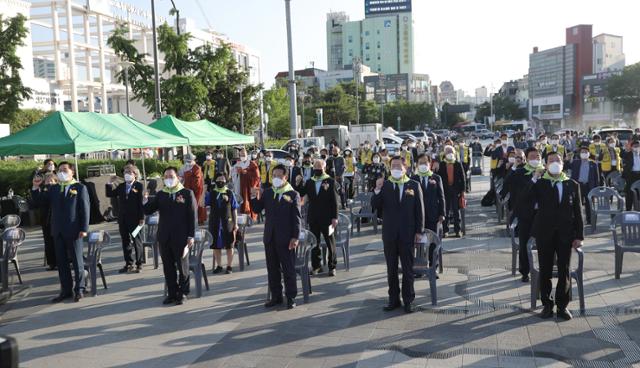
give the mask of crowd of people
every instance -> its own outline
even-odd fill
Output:
[[[327,276],[335,276],[337,262],[335,233],[340,211],[346,209],[357,192],[370,192],[372,206],[383,225],[382,237],[387,265],[389,300],[384,310],[393,310],[403,305],[407,313],[414,311],[413,245],[426,228],[444,237],[461,237],[461,211],[466,205],[466,195],[471,189],[471,172],[480,173],[484,156],[489,158],[492,183],[503,182],[495,197],[509,196],[510,221],[517,219],[522,282],[530,281],[526,245],[530,237],[536,238],[540,259],[543,318],[552,316],[555,301],[558,317],[571,319],[567,306],[570,298],[569,263],[572,249],[583,245],[583,205],[586,221],[590,222],[590,207],[585,195],[592,189],[602,184],[607,173],[619,171],[627,181],[627,191],[634,181],[640,179],[640,139],[622,142],[614,135],[603,138],[570,131],[536,137],[529,131],[516,133],[511,138],[503,133],[485,148],[474,135],[466,143],[464,138],[406,139],[396,152],[390,152],[381,141],[365,142],[352,148],[348,142],[342,148],[334,140],[325,147],[311,147],[305,150],[293,144],[284,160],[275,161],[272,151],[236,147],[230,160],[221,148],[207,153],[200,163],[192,153],[185,154],[182,167],[167,167],[163,174],[163,189],[151,197],[144,189],[138,169],[132,161],[123,170],[124,183],[115,177],[105,187],[106,196],[117,199],[119,207],[118,224],[122,242],[124,264],[120,273],[141,272],[143,267],[140,234],[133,235],[135,229],[144,224],[146,216],[159,212],[158,240],[168,292],[164,304],[183,304],[189,291],[189,268],[184,253],[192,246],[197,226],[206,226],[213,236],[213,273],[232,272],[235,246],[240,239],[238,215],[246,215],[250,224],[264,221],[263,237],[271,299],[264,306],[271,307],[286,303],[287,308],[294,308],[296,294],[295,253],[301,229],[306,225],[319,242],[323,239],[328,248]],[[58,269],[62,290],[55,303],[68,298],[81,299],[84,291],[82,256],[82,240],[86,235],[89,223],[88,196],[84,185],[74,180],[74,166],[67,162],[56,164],[49,159],[33,179],[32,197],[34,206],[41,208],[46,260],[50,269]],[[311,252],[312,275],[324,274],[319,243]],[[551,296],[551,275],[556,257],[559,279],[554,300]],[[402,266],[402,283],[400,287],[398,261]],[[70,262],[75,275],[75,288],[72,282]],[[431,244],[429,259],[434,257]]]

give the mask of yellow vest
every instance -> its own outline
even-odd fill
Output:
[[[209,179],[214,180],[215,176],[215,172],[216,162],[213,160],[209,161],[205,161],[203,165],[203,174],[205,179]]]
[[[273,176],[272,172],[274,167],[278,164],[277,161],[271,160],[269,163],[269,174],[267,178],[266,161],[260,159],[259,163],[259,167],[261,183],[266,184],[271,184],[272,176]]]
[[[367,165],[372,163],[372,159],[373,151],[371,150],[365,151],[367,150],[362,150],[361,152],[360,150],[359,157],[360,163],[364,165]]]
[[[608,165],[609,169],[608,171],[610,171],[611,167],[611,159],[609,151],[607,146],[603,143],[601,143],[596,146],[596,144],[595,143],[591,143],[589,147],[589,150],[592,156],[593,155],[598,161],[599,155],[597,151],[597,148],[599,148],[601,153],[602,153],[602,160],[598,162],[601,164],[601,168],[604,172],[604,170],[605,165]]]
[[[469,148],[467,145],[463,145],[463,151],[462,160],[459,155],[459,151],[457,151],[457,160],[462,162],[464,164],[469,164],[470,162],[470,153]],[[456,149],[457,150],[459,149],[459,145]]]
[[[611,157],[610,147],[606,149],[606,153],[603,157],[603,159],[601,162],[601,168],[604,173],[612,171],[614,166],[616,170],[621,171],[621,165],[620,148],[616,147],[613,148],[614,152],[614,157]],[[616,162],[615,166],[613,164],[614,159]],[[609,160],[605,160],[606,157]]]
[[[556,151],[564,160],[566,150],[564,146],[559,144],[557,146],[557,151]],[[553,147],[551,144],[547,144],[545,148],[545,151],[547,155],[552,152],[553,152]]]
[[[391,158],[388,156],[384,156],[386,157],[381,157],[381,162],[384,164],[387,171],[390,170],[390,164]]]
[[[349,157],[345,157],[345,163],[346,169],[345,167],[345,172],[350,173],[355,173],[355,170],[352,157],[350,155]]]
[[[400,155],[403,159],[406,167],[412,167],[413,155],[411,151],[406,151],[402,152],[401,150]]]

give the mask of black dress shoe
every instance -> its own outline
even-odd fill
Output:
[[[405,313],[410,314],[408,313],[413,313],[415,310],[413,303],[408,303],[404,305],[404,309]]]
[[[140,264],[136,266],[135,272],[137,273],[141,273],[141,272],[143,268],[142,264]]]
[[[529,275],[522,275],[521,281],[524,283],[526,283],[530,281],[530,279]]]
[[[226,272],[224,273],[228,274],[232,274],[233,271],[231,266],[227,266],[226,268]]]
[[[546,319],[553,317],[553,306],[549,305],[545,305],[540,315],[541,318]]]
[[[52,271],[57,270],[57,267],[54,265],[50,265],[49,267],[48,265],[47,271]]]
[[[218,274],[222,272],[223,270],[224,269],[220,266],[216,267],[212,272],[214,274]]]
[[[72,294],[61,294],[56,297],[52,299],[52,303],[59,303],[63,301],[72,297]]]
[[[457,238],[461,238],[460,232],[456,232],[454,237]]]
[[[75,294],[74,298],[74,302],[79,302],[84,296],[82,292],[79,292]]]
[[[400,302],[391,302],[389,303],[383,307],[383,310],[386,312],[392,311],[400,307],[401,306]]]
[[[187,297],[186,295],[182,295],[182,296],[176,299],[175,304],[176,305],[182,305],[187,301]]]
[[[568,309],[564,308],[560,309],[561,308],[558,308],[557,313],[557,317],[560,319],[567,321],[572,319],[573,317],[571,313]]]
[[[175,298],[171,297],[167,297],[163,300],[163,304],[166,305],[175,303]]]
[[[287,298],[287,309],[292,309],[296,307],[297,305],[295,299],[296,298]]]
[[[133,269],[134,268],[130,265],[125,265],[124,267],[119,270],[118,269],[118,273],[122,274],[124,273],[128,273],[132,271]]]
[[[266,308],[270,308],[283,304],[283,299],[281,298],[275,298],[277,299],[272,299],[266,302],[264,305]]]

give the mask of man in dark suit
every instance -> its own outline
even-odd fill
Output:
[[[142,268],[143,252],[142,242],[139,233],[132,240],[131,235],[136,227],[144,225],[144,216],[143,203],[144,192],[143,185],[136,180],[139,178],[139,170],[134,165],[129,165],[124,167],[124,176],[125,182],[115,187],[117,177],[113,177],[110,183],[106,183],[106,196],[110,198],[117,198],[119,211],[118,214],[118,223],[125,263],[125,265],[118,273],[125,273],[133,271],[133,265],[135,261],[137,273],[141,272]],[[134,261],[133,255],[134,249],[136,257]]]
[[[268,188],[261,194],[259,188],[252,188],[251,201],[252,208],[257,212],[265,211],[265,223],[263,237],[265,248],[269,287],[271,294],[271,299],[265,303],[265,307],[269,308],[283,304],[281,274],[284,275],[285,293],[287,300],[287,309],[293,309],[296,305],[295,299],[297,292],[295,265],[295,250],[298,245],[298,240],[301,229],[300,196],[286,180],[286,168],[282,165],[278,165],[273,168],[273,186]]]
[[[75,291],[74,301],[78,302],[83,296],[85,285],[83,254],[83,238],[87,236],[90,216],[90,208],[88,191],[84,185],[74,180],[74,168],[69,162],[61,162],[58,167],[58,175],[59,184],[49,186],[41,190],[42,176],[34,176],[31,194],[36,205],[49,205],[51,210],[51,234],[54,240],[56,259],[61,287],[61,293],[51,301],[56,303],[72,297]],[[69,262],[72,261],[75,277],[75,288],[73,284]]]
[[[449,214],[453,215],[455,237],[460,238],[460,199],[466,188],[464,166],[456,159],[455,150],[452,146],[444,146],[444,158],[439,166],[438,174],[442,179],[447,210],[447,214],[445,217],[443,228],[444,232],[443,237],[450,231],[449,222]]]
[[[301,188],[304,184],[302,172],[302,168],[296,164],[294,157],[288,154],[285,158],[285,165],[287,169],[287,173],[286,174],[287,178],[287,182],[291,183],[296,191],[300,192]]]
[[[517,234],[519,241],[519,271],[522,276],[522,282],[529,282],[529,276],[530,272],[528,256],[527,244],[531,236],[531,231],[536,212],[535,204],[527,200],[527,194],[529,193],[524,190],[531,181],[533,174],[537,171],[544,172],[544,167],[541,162],[541,153],[534,147],[530,147],[525,150],[526,160],[526,164],[522,167],[518,168],[510,175],[505,183],[508,187],[511,194],[511,201],[513,204],[513,217],[518,219]]]
[[[178,179],[177,168],[173,167],[167,167],[164,172],[164,188],[155,197],[144,204],[144,212],[147,216],[159,211],[159,220],[157,237],[163,264],[163,271],[168,290],[168,294],[163,303],[180,305],[184,303],[189,292],[189,256],[183,257],[186,247],[193,247],[195,232],[197,225],[197,203],[193,192],[189,189],[184,188]]]
[[[574,160],[571,164],[571,179],[579,183],[582,197],[582,201],[585,206],[586,222],[591,223],[591,206],[587,197],[590,191],[599,185],[599,180],[600,176],[598,166],[595,162],[590,159],[591,156],[588,145],[582,145],[579,152],[580,156],[580,159]]]
[[[623,176],[626,182],[625,193],[625,203],[627,212],[633,210],[633,194],[631,190],[631,185],[640,179],[640,141],[634,140],[631,144],[631,150],[627,149],[622,153],[623,169]]]
[[[377,178],[371,202],[372,208],[383,213],[383,226],[382,235],[384,251],[387,267],[389,303],[384,307],[384,311],[390,311],[400,307],[400,291],[398,269],[398,257],[402,266],[402,297],[405,312],[410,313],[414,312],[413,302],[415,298],[413,268],[415,243],[418,242],[424,230],[424,206],[422,190],[419,183],[410,179],[406,174],[406,166],[401,156],[395,156],[390,160],[391,176],[386,182],[383,178]]]
[[[580,188],[579,184],[564,174],[562,157],[558,153],[554,152],[547,155],[547,172],[542,176],[540,171],[535,172],[526,189],[529,193],[529,200],[537,205],[538,209],[534,222],[532,235],[536,238],[540,269],[540,285],[541,299],[544,307],[540,317],[549,318],[553,316],[553,301],[551,296],[554,262],[557,258],[558,278],[558,283],[556,287],[555,301],[558,319],[570,320],[572,316],[567,307],[571,297],[570,263],[572,248],[582,247],[583,235],[583,224]]]
[[[309,203],[308,213],[307,217],[310,230],[314,235],[318,241],[317,246],[312,249],[311,259],[312,263],[312,274],[322,273],[322,254],[320,246],[320,235],[323,235],[328,251],[328,259],[327,263],[329,276],[335,276],[337,260],[335,235],[334,232],[337,228],[338,218],[339,197],[336,187],[336,182],[325,172],[326,164],[324,160],[319,159],[314,162],[313,176],[306,184],[300,193]],[[330,235],[330,226],[332,229]]]
[[[410,178],[420,184],[423,193],[424,221],[424,227],[437,233],[437,228],[438,224],[442,224],[445,218],[446,204],[441,177],[437,174],[433,173],[430,166],[431,160],[429,154],[423,153],[418,155],[417,166],[417,174]],[[435,244],[431,244],[429,250],[429,261],[431,264]]]

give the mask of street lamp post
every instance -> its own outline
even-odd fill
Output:
[[[155,114],[154,118],[159,120],[162,116],[161,109],[161,92],[160,88],[159,67],[158,57],[157,36],[156,24],[155,5],[155,0],[151,0],[152,22],[152,42],[154,63],[155,79]]]
[[[295,79],[295,73],[293,63],[292,38],[291,25],[291,17],[290,4],[291,0],[285,0],[286,20],[288,51],[289,82],[290,117],[290,122],[291,138],[293,139],[297,138],[297,99]]]
[[[356,101],[356,124],[358,124],[359,126],[360,121],[359,98],[360,70],[361,66],[361,62],[360,58],[357,57],[353,59],[353,69],[355,80],[355,85],[356,89],[355,93]]]
[[[302,111],[301,118],[301,129],[304,130],[305,128],[305,107],[306,93],[303,91],[301,91],[298,93],[301,100]]]

